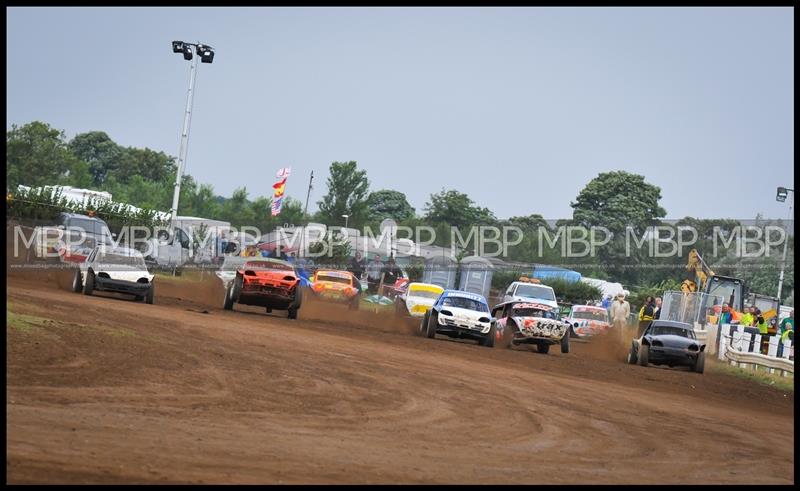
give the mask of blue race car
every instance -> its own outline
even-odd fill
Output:
[[[482,295],[458,290],[445,290],[437,299],[433,305],[425,314],[420,324],[419,333],[433,339],[437,333],[454,338],[465,338],[477,340],[481,346],[493,347],[495,339],[495,324],[490,315],[487,301]]]

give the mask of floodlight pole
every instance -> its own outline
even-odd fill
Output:
[[[786,262],[789,237],[789,224],[787,220],[786,230],[786,234],[784,244],[783,255],[779,280],[777,296],[780,302],[782,292],[782,288],[784,279],[784,275]],[[791,193],[789,205],[789,221],[792,217],[792,209],[794,193],[794,189],[788,189],[786,190]]]
[[[200,56],[192,56],[190,71],[190,78],[185,112],[180,144],[176,178],[171,213],[171,227],[174,231],[178,208],[183,170],[185,166],[186,157],[188,150],[189,131],[190,131],[194,92],[197,70],[197,60]]]

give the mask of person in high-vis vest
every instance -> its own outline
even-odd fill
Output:
[[[762,315],[760,310],[756,308],[756,314],[755,327],[758,327],[759,333],[763,336],[768,335],[769,326],[766,321]]]
[[[752,313],[752,307],[746,307],[744,312],[741,317],[739,323],[741,326],[748,327],[752,326],[755,319]]]
[[[656,306],[654,300],[652,296],[648,296],[644,305],[640,310],[638,318],[639,322],[639,331],[637,337],[641,336],[642,333],[652,320],[654,320]]]

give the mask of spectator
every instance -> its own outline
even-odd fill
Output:
[[[659,319],[662,305],[662,298],[660,297],[656,297],[655,302],[655,306],[654,319]]]
[[[606,295],[601,304],[604,309],[608,310],[611,306],[612,300],[611,295]]]
[[[376,254],[374,257],[373,261],[368,264],[366,270],[367,270],[368,284],[368,291],[373,292],[373,293],[377,292],[378,285],[380,282],[383,265],[380,256]]]
[[[655,312],[655,302],[653,296],[647,296],[645,303],[640,310],[638,318],[639,322],[639,332],[639,336],[649,324],[653,320]]]
[[[227,252],[228,246],[228,241],[226,235],[224,231],[222,231],[219,237],[219,242],[218,249],[219,255],[223,255]]]
[[[793,313],[793,309],[787,317],[782,320],[779,327],[779,332],[782,342],[790,336],[793,338],[794,324]]]
[[[724,303],[719,318],[719,325],[726,324],[730,324],[732,319],[732,315],[729,307],[727,303]]]
[[[360,252],[356,251],[354,257],[350,259],[349,264],[347,270],[357,277],[359,280],[362,279],[364,272],[364,262],[362,256]]]
[[[402,273],[395,263],[394,257],[390,256],[387,262],[384,266],[382,270],[383,276],[383,281],[385,285],[394,285],[399,277],[403,274]]]
[[[630,314],[630,304],[626,301],[623,293],[619,293],[611,306],[611,314],[613,326],[620,334],[620,337],[624,338],[625,327],[628,321]]]
[[[753,323],[754,319],[752,312],[752,307],[746,307],[740,319],[739,324],[744,327],[751,327]]]
[[[756,308],[755,311],[755,327],[758,328],[760,334],[763,336],[768,334],[768,325],[761,313],[760,309]]]

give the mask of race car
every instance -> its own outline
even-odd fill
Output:
[[[412,317],[419,318],[424,316],[444,290],[441,286],[431,284],[414,282],[416,283],[409,283],[403,293],[395,297],[395,312],[398,317]]]
[[[627,363],[632,364],[638,364],[645,367],[649,364],[675,366],[688,366],[693,372],[704,373],[705,345],[697,340],[692,325],[682,322],[663,320],[653,320],[644,330],[641,337],[632,340],[632,344],[627,356]]]
[[[273,309],[282,310],[287,310],[289,319],[296,319],[302,302],[302,291],[299,278],[291,264],[280,259],[257,257],[227,256],[220,269],[216,274],[222,281],[225,288],[225,294],[223,306],[224,310],[232,310],[235,303],[265,307],[266,313],[271,313]]]
[[[570,336],[580,338],[593,336],[606,333],[611,326],[608,312],[605,308],[601,307],[586,305],[573,305],[564,321],[570,325]]]
[[[346,303],[351,310],[358,310],[361,294],[360,282],[353,274],[347,271],[319,269],[311,278],[311,291],[315,298],[325,301],[329,301],[339,303]]]
[[[154,304],[154,275],[149,273],[142,255],[138,250],[122,247],[115,247],[103,244],[94,247],[84,262],[80,263],[73,276],[72,291],[78,293],[82,292],[86,295],[91,295],[97,291],[120,293],[134,295],[137,301],[144,301],[148,304]]]
[[[507,288],[503,297],[503,302],[528,300],[547,305],[554,308],[558,308],[558,305],[554,290],[552,287],[540,283],[538,279],[523,276],[517,281],[512,282]]]
[[[420,324],[419,333],[433,339],[437,333],[443,334],[453,338],[465,338],[477,340],[481,346],[493,347],[495,340],[495,324],[489,314],[489,308],[485,298],[481,295],[464,291],[454,290],[444,290],[429,309],[424,314]]]
[[[559,344],[562,353],[569,353],[569,324],[560,320],[558,316],[558,309],[542,303],[523,300],[503,302],[492,309],[492,314],[496,319],[497,339],[507,339],[509,349],[521,344],[535,344],[539,353],[548,354],[551,345]]]

